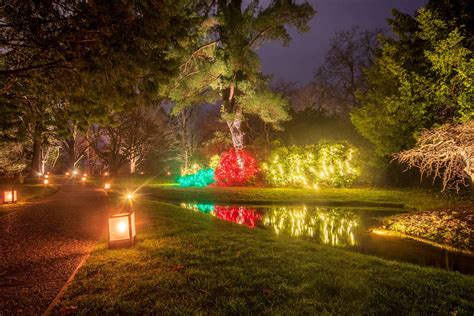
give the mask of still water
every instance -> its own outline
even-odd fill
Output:
[[[180,206],[213,216],[223,220],[246,226],[251,229],[271,229],[275,234],[310,240],[317,243],[344,248],[348,250],[372,255],[383,258],[457,271],[468,274],[474,274],[474,256],[445,250],[431,245],[410,239],[373,233],[370,229],[377,226],[381,217],[393,215],[403,211],[384,211],[343,208],[336,208],[302,205],[292,205],[280,206],[276,205],[260,206],[181,203]]]

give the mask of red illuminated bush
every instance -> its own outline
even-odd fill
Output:
[[[248,152],[244,150],[237,150],[231,149],[221,155],[221,158],[218,167],[216,168],[214,177],[218,186],[235,186],[244,185],[254,180],[259,170],[257,160]]]

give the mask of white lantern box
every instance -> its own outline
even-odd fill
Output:
[[[135,221],[135,212],[131,212],[127,213],[122,213],[113,215],[108,218],[108,234],[109,248],[122,247],[132,246],[134,242],[136,236]]]
[[[4,190],[2,193],[2,203],[5,204],[9,204],[16,203],[17,201],[17,191],[15,190]]]

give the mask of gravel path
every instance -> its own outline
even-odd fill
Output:
[[[59,192],[40,201],[26,206],[22,209],[13,213],[0,217],[0,315],[23,315],[42,314],[66,282],[81,260],[92,248],[97,240],[106,234],[107,200],[102,190],[77,183],[63,184]]]

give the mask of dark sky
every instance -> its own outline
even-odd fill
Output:
[[[311,30],[307,33],[299,34],[294,30],[290,30],[292,41],[287,48],[278,43],[267,43],[259,49],[264,74],[274,74],[274,81],[284,80],[304,84],[312,80],[313,72],[316,67],[322,64],[331,39],[335,31],[349,29],[357,24],[361,29],[370,29],[383,28],[387,30],[386,18],[391,17],[391,8],[396,8],[403,12],[412,14],[427,1],[425,0],[308,0],[317,12],[310,23]]]

